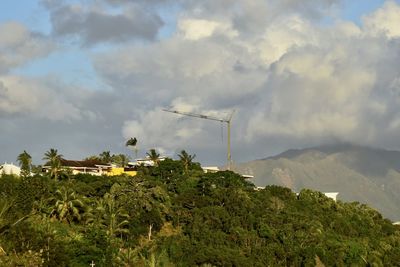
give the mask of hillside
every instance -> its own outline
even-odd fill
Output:
[[[400,208],[398,204],[400,200],[400,152],[358,146],[346,144],[310,148],[298,150],[289,150],[276,156],[235,165],[234,170],[243,173],[253,174],[255,178],[253,182],[258,186],[263,186],[274,184],[288,187],[297,192],[304,188],[308,188],[325,192],[339,192],[338,199],[345,201],[356,201],[367,204],[377,209],[385,216],[393,220],[400,220]]]
[[[123,267],[144,266],[288,266],[397,266],[400,261],[400,229],[376,211],[365,205],[357,203],[335,202],[319,192],[305,189],[297,195],[289,189],[278,186],[269,186],[259,191],[240,175],[229,171],[213,173],[204,173],[198,164],[188,164],[185,168],[184,162],[167,159],[154,166],[139,168],[137,176],[98,176],[64,173],[58,180],[49,174],[40,174],[22,178],[9,175],[0,176],[0,266],[91,266],[119,266]]]

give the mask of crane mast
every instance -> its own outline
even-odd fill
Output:
[[[163,112],[164,111],[181,115],[193,117],[203,119],[218,121],[220,122],[227,123],[227,162],[228,170],[231,170],[232,165],[231,152],[231,122],[234,112],[234,111],[231,113],[227,119],[224,119],[206,115],[180,111],[167,109],[163,109]]]

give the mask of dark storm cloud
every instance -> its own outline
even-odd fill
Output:
[[[155,40],[159,30],[164,24],[159,15],[138,5],[131,5],[123,9],[121,12],[113,13],[103,7],[90,8],[86,6],[78,5],[62,5],[54,8],[50,8],[50,16],[54,34],[58,36],[67,36],[79,38],[83,44],[88,46],[104,42],[115,43],[136,39],[145,40]]]

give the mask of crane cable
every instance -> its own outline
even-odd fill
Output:
[[[221,142],[223,143],[224,142],[223,133],[223,123],[221,120],[220,124],[221,128]]]

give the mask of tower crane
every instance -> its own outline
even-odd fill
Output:
[[[206,115],[180,111],[167,109],[163,109],[163,112],[164,111],[181,115],[193,117],[197,118],[210,120],[217,121],[224,123],[227,123],[227,162],[228,170],[231,170],[232,165],[231,152],[231,131],[230,133],[231,127],[231,122],[233,115],[235,111],[232,111],[228,118],[220,118]]]

